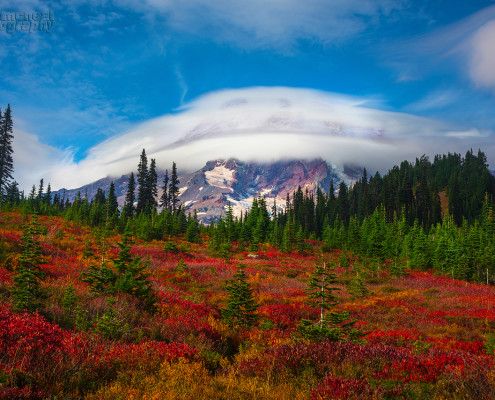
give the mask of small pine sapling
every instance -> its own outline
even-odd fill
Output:
[[[320,309],[320,316],[319,320],[316,324],[309,320],[301,320],[297,327],[297,335],[307,340],[313,341],[332,340],[330,341],[357,340],[364,335],[353,327],[356,321],[349,321],[349,312],[334,312],[328,311],[338,303],[332,292],[340,289],[331,285],[336,284],[336,275],[323,262],[323,266],[319,265],[316,266],[316,271],[311,275],[307,290],[308,304],[312,306]]]
[[[46,274],[39,268],[44,262],[42,254],[42,249],[39,237],[41,231],[41,227],[36,214],[33,214],[30,221],[23,229],[22,242],[22,246],[23,250],[18,259],[18,265],[16,269],[17,274],[13,278],[13,285],[10,290],[13,297],[14,308],[18,311],[24,311],[33,312],[37,310],[41,307],[41,301],[46,297],[41,287],[41,282]]]
[[[222,312],[223,318],[228,325],[232,327],[240,326],[250,329],[258,319],[257,310],[259,305],[255,302],[250,285],[247,281],[247,277],[244,264],[239,264],[236,274],[234,275],[234,279],[228,282],[226,289],[229,294],[228,302],[226,307]]]
[[[360,298],[366,296],[369,292],[368,288],[366,287],[365,282],[367,276],[362,266],[355,263],[353,267],[354,271],[354,278],[350,281],[347,292],[354,298]]]

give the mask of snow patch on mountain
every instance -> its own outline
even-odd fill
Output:
[[[207,181],[209,185],[225,189],[231,189],[232,182],[235,182],[235,176],[234,178],[235,171],[229,169],[225,167],[225,164],[217,164],[212,170],[204,172]]]
[[[228,209],[228,203],[230,202],[232,209],[234,217],[240,217],[242,213],[251,209],[252,204],[255,197],[258,198],[258,196],[251,196],[238,200],[234,199],[227,195],[227,203],[224,207],[225,211],[229,210]],[[271,214],[274,205],[276,205],[277,211],[278,212],[285,210],[285,199],[283,199],[279,196],[274,197],[265,197],[265,201],[267,206],[268,212]]]

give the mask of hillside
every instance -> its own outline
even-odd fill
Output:
[[[294,160],[278,161],[269,163],[245,162],[234,159],[209,161],[204,167],[197,171],[179,174],[180,186],[180,201],[187,212],[197,211],[199,219],[205,224],[224,215],[229,202],[233,205],[235,214],[239,216],[241,212],[248,211],[254,198],[260,196],[266,196],[268,204],[272,208],[274,201],[281,210],[285,205],[287,193],[291,195],[300,186],[314,194],[318,186],[328,193],[332,181],[337,188],[339,183],[343,181],[349,184],[362,177],[362,168],[350,166],[346,166],[341,169],[331,166],[321,159],[307,160]],[[96,195],[98,188],[108,193],[111,181],[115,182],[115,190],[120,208],[124,205],[125,195],[129,179],[129,174],[116,178],[105,178],[79,188],[68,190],[63,189],[53,193],[70,200],[74,200],[79,191],[83,197],[87,193],[90,200]],[[165,172],[161,170],[158,174],[158,199],[162,192],[161,186]]]
[[[91,265],[98,265],[106,252],[110,267],[114,262],[122,236],[115,234],[107,237],[108,249],[102,248],[101,233],[65,221],[59,217],[40,217],[44,278],[42,288],[47,295],[38,314],[13,314],[10,291],[19,263],[21,248],[21,224],[27,220],[18,213],[2,212],[0,216],[0,291],[3,304],[0,309],[0,398],[40,399],[50,397],[100,399],[130,398],[281,399],[323,398],[356,399],[491,399],[495,394],[494,356],[495,300],[492,287],[460,281],[426,272],[406,271],[394,276],[388,262],[377,264],[337,251],[320,254],[321,242],[305,242],[312,249],[304,254],[284,254],[266,244],[254,253],[246,253],[234,247],[227,257],[219,258],[206,248],[206,236],[197,245],[180,239],[158,240],[148,243],[135,239],[130,254],[146,258],[150,281],[157,294],[157,308],[154,314],[142,309],[137,301],[124,293],[94,293],[81,278]],[[315,265],[323,262],[336,267],[337,304],[333,311],[349,311],[349,319],[357,319],[356,328],[367,334],[358,342],[312,342],[293,338],[300,319],[318,320],[319,310],[306,304],[305,290]],[[228,301],[226,282],[233,277],[241,261],[244,265],[258,308],[259,321],[251,328],[230,328],[220,316]]]

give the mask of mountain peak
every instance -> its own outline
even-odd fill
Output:
[[[242,161],[234,158],[209,160],[204,167],[195,172],[179,175],[180,185],[180,200],[187,213],[197,211],[199,219],[205,224],[224,215],[228,204],[232,205],[235,214],[239,216],[241,212],[249,209],[254,198],[261,196],[265,197],[269,209],[276,203],[278,210],[284,207],[287,194],[292,195],[300,186],[304,191],[315,192],[319,186],[323,191],[328,192],[332,181],[337,188],[341,181],[351,184],[362,176],[362,168],[349,166],[339,167],[329,164],[321,158],[308,160],[292,159],[281,160],[270,162]],[[72,201],[79,190],[82,193],[88,192],[88,197],[92,198],[99,187],[107,193],[112,179],[105,178],[80,188],[66,191],[65,195]],[[123,205],[130,173],[114,180],[119,204]],[[163,172],[159,176],[159,186],[163,179]],[[157,195],[161,196],[161,189]]]

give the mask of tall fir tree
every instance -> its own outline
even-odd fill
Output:
[[[348,190],[347,186],[343,180],[339,187],[339,193],[337,199],[337,212],[339,216],[345,227],[347,227],[349,222],[349,205]]]
[[[147,200],[147,213],[151,214],[156,208],[157,205],[156,198],[158,194],[157,185],[157,180],[158,178],[156,170],[156,159],[151,159],[150,165],[148,173],[147,184],[147,194],[146,192]]]
[[[170,182],[169,187],[169,195],[172,214],[179,210],[179,186],[180,182],[178,178],[176,164],[174,161],[172,165],[172,170]]]
[[[108,196],[106,202],[107,221],[111,220],[114,216],[118,216],[118,201],[115,192],[115,185],[113,181],[112,181],[109,189]]]
[[[40,179],[40,183],[39,184],[37,198],[38,202],[42,202],[43,198],[44,188],[44,178]]]
[[[169,185],[169,179],[168,170],[165,171],[165,172],[162,189],[162,194],[160,200],[160,205],[163,209],[164,210],[170,210],[170,206]]]
[[[51,184],[49,183],[47,187],[47,190],[43,197],[43,203],[50,205],[52,201],[52,197]]]
[[[124,209],[123,213],[125,214],[127,218],[131,218],[134,214],[135,208],[134,209],[135,193],[135,181],[134,174],[132,171],[131,173],[128,184],[125,200]]]
[[[13,159],[13,149],[12,145],[13,137],[13,125],[10,104],[9,104],[3,115],[0,108],[0,200],[6,189],[13,178],[13,172],[14,168]]]
[[[143,149],[140,157],[140,161],[138,165],[137,183],[138,185],[138,197],[137,199],[136,212],[138,216],[143,210],[144,212],[149,201],[148,195],[149,185],[148,187],[149,180],[148,163],[146,154],[145,149]]]

